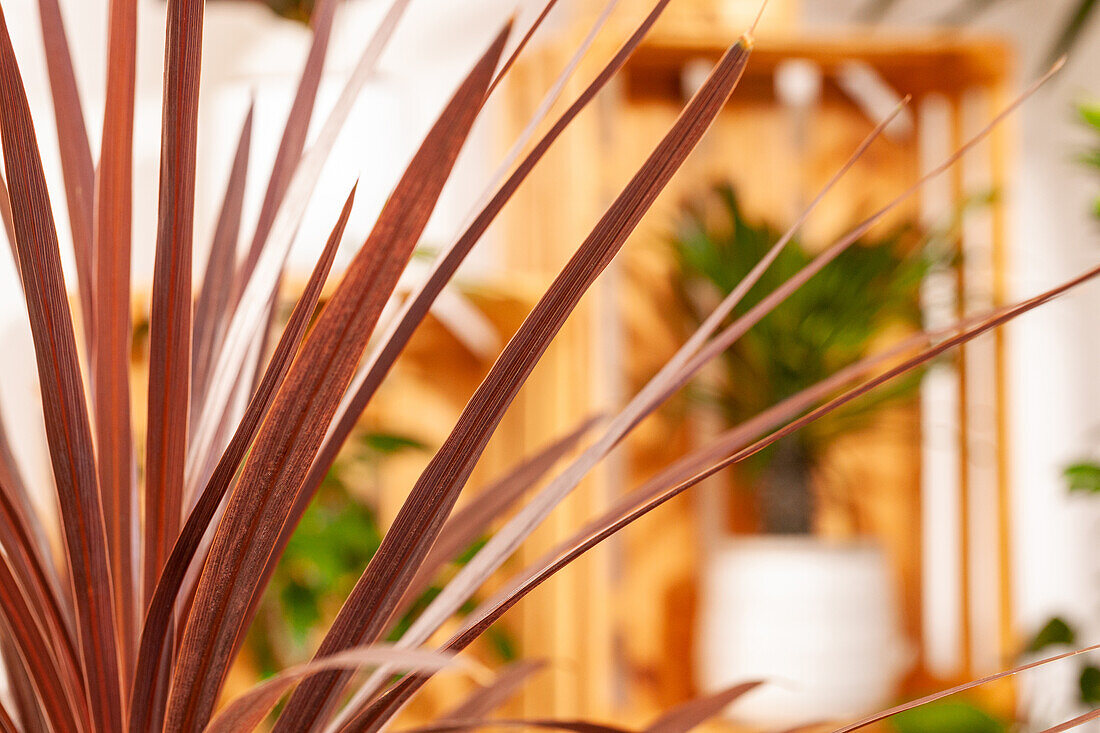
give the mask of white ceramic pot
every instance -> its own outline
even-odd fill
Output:
[[[723,541],[709,557],[703,580],[697,661],[700,682],[708,692],[743,681],[760,679],[768,683],[731,706],[727,717],[740,722],[767,727],[792,726],[810,722],[847,719],[875,710],[889,703],[913,656],[901,635],[898,610],[887,562],[882,549],[870,541],[836,544],[809,537],[770,536]]]

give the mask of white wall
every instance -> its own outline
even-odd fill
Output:
[[[1066,615],[1088,630],[1088,640],[1095,642],[1100,634],[1100,502],[1084,497],[1068,498],[1060,473],[1066,464],[1083,456],[1100,455],[1100,384],[1095,370],[1100,353],[1096,315],[1100,310],[1100,287],[1090,284],[1074,294],[1024,317],[1009,329],[1014,534],[1016,571],[1015,601],[1020,627],[1032,632],[1054,613]],[[1010,280],[1013,296],[1025,297],[1069,278],[1100,261],[1100,223],[1089,214],[1100,189],[1097,173],[1085,169],[1073,158],[1095,139],[1076,121],[1072,104],[1089,97],[1100,98],[1100,19],[1095,17],[1073,50],[1066,68],[1022,110],[1016,120],[1015,187],[1010,193],[1012,220]],[[969,25],[972,29],[998,33],[1012,40],[1018,55],[1017,78],[1020,86],[1040,73],[1048,52],[1075,0],[1004,0]],[[812,27],[825,29],[849,25],[868,0],[804,0],[805,20]],[[886,21],[890,26],[927,27],[962,0],[901,0]]]
[[[368,84],[337,143],[309,208],[289,268],[306,277],[355,179],[360,181],[355,207],[337,263],[338,269],[362,242],[384,200],[444,102],[504,22],[513,5],[507,0],[456,3],[449,0],[414,0],[382,59],[376,80]],[[255,2],[224,1],[207,3],[200,103],[198,176],[196,190],[195,277],[201,276],[243,117],[250,97],[257,99],[252,150],[240,247],[247,247],[310,38],[308,27],[279,18]],[[138,70],[135,135],[133,262],[135,291],[148,291],[154,261],[165,5],[163,0],[139,0]],[[44,443],[31,342],[18,281],[5,244],[0,255],[0,337],[12,347],[0,373],[0,402],[14,447],[33,486],[49,486],[49,465]],[[36,0],[5,0],[3,7],[27,91],[42,154],[69,282],[74,279],[63,183]],[[98,154],[105,78],[106,0],[60,0],[95,158]],[[461,224],[505,145],[493,138],[491,114],[474,131],[426,233],[425,244],[443,245]],[[386,0],[345,0],[338,9],[311,133],[315,135],[378,21],[391,4]],[[470,278],[493,272],[496,257],[491,235],[473,252],[463,273]]]
[[[373,217],[442,104],[512,9],[509,0],[487,0],[458,4],[441,0],[414,1],[382,60],[378,78],[369,85],[335,149],[303,228],[306,239],[324,238],[356,177],[361,180],[348,240],[365,234]],[[255,95],[257,107],[243,239],[249,235],[310,38],[306,26],[280,19],[254,2],[224,1],[207,5],[201,97],[199,168],[196,201],[196,267],[201,271],[237,135],[250,96]],[[134,266],[136,282],[147,285],[152,266],[155,228],[164,23],[164,0],[140,0],[138,96],[135,144],[135,196]],[[36,0],[15,0],[4,3],[40,138],[63,242],[68,237],[49,91],[42,52]],[[77,64],[77,74],[93,145],[97,149],[103,102],[106,0],[60,0]],[[372,30],[390,4],[384,0],[348,0],[339,7],[312,132],[316,132]],[[427,236],[430,241],[448,237],[476,195],[475,187],[498,148],[484,127],[474,137]],[[311,267],[307,246],[293,262],[299,268]]]

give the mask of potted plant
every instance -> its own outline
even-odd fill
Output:
[[[708,554],[702,601],[700,674],[708,689],[745,676],[787,680],[738,705],[737,716],[757,724],[782,725],[857,714],[888,700],[910,657],[901,638],[889,569],[882,548],[866,537],[840,543],[813,537],[817,500],[814,478],[835,439],[863,426],[885,405],[914,396],[919,377],[915,377],[781,440],[743,466],[739,479],[751,487],[763,536],[722,539]],[[733,426],[866,355],[888,327],[920,327],[919,285],[931,262],[914,227],[902,226],[884,236],[851,247],[740,338],[721,358],[719,373],[695,387],[696,394]],[[694,319],[703,318],[715,301],[727,295],[779,239],[779,231],[745,217],[733,187],[723,183],[683,216],[674,241],[684,302]],[[771,290],[809,263],[816,254],[796,239],[789,244],[736,308],[730,318],[746,314]]]
[[[319,312],[318,305],[354,204],[354,186],[329,230],[299,227],[340,129],[408,3],[394,0],[309,148],[302,153],[333,15],[319,11],[316,33],[277,155],[289,168],[277,166],[267,185],[272,201],[255,258],[234,261],[252,118],[245,116],[212,249],[194,307],[191,275],[204,0],[167,1],[162,149],[147,373],[132,369],[130,242],[151,243],[132,234],[136,2],[110,2],[107,82],[101,145],[92,148],[85,124],[58,2],[39,3],[59,139],[75,266],[69,292],[42,154],[12,37],[28,35],[23,25],[10,27],[0,4],[0,136],[7,186],[0,189],[0,216],[21,276],[15,285],[26,300],[46,436],[59,512],[40,515],[13,469],[0,484],[2,665],[14,704],[0,706],[0,730],[244,731],[256,729],[284,695],[274,731],[313,730],[337,725],[346,730],[381,730],[434,675],[463,661],[454,659],[519,601],[577,557],[695,483],[683,482],[625,514],[596,519],[598,530],[546,562],[534,563],[438,650],[433,636],[478,586],[450,578],[419,638],[402,635],[403,649],[378,644],[453,520],[452,509],[506,411],[580,299],[619,250],[731,96],[754,46],[751,30],[729,47],[702,86],[521,324],[410,491],[312,658],[229,700],[225,680],[270,576],[356,421],[446,282],[553,140],[623,63],[613,60],[525,158],[448,251],[384,334],[372,339],[490,90],[507,71],[506,46],[518,54],[543,15],[514,46],[509,22],[497,33],[440,113]],[[299,230],[324,248],[269,358],[259,358],[287,256]],[[686,731],[758,684],[751,679],[720,694],[679,704],[647,729]],[[1097,274],[1100,267],[959,334],[964,341]],[[477,726],[499,686],[451,708],[465,713],[450,729]],[[503,527],[477,555],[487,575],[509,556],[495,545]],[[191,346],[209,334],[217,357],[193,369]],[[598,728],[597,724],[536,719],[535,727]],[[625,59],[646,34],[643,24],[614,59]],[[147,386],[132,403],[128,385],[136,376]],[[937,354],[927,348],[904,367],[910,369]],[[376,669],[362,685],[352,678],[361,666]],[[203,385],[193,420],[192,383]],[[46,526],[54,543],[36,541]]]

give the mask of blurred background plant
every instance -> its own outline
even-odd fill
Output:
[[[738,340],[721,358],[721,379],[695,385],[696,396],[720,410],[723,420],[733,426],[863,357],[892,329],[917,329],[921,322],[919,285],[934,261],[919,229],[904,224],[879,237],[866,238],[844,252]],[[706,198],[687,207],[673,242],[680,274],[680,291],[693,320],[699,322],[718,300],[730,293],[781,236],[770,224],[747,219],[731,184],[717,184]],[[756,498],[765,532],[780,534],[809,534],[813,529],[814,505],[812,477],[827,446],[841,435],[864,426],[885,405],[914,397],[921,374],[914,373],[873,397],[862,400],[785,439],[745,464],[752,484],[761,487]],[[733,320],[752,310],[773,289],[811,262],[816,255],[796,238],[783,251],[732,313]]]
[[[289,542],[261,602],[260,612],[249,631],[248,647],[260,676],[265,678],[309,659],[366,565],[377,551],[384,533],[371,497],[377,498],[381,483],[381,471],[387,460],[410,451],[431,455],[431,448],[413,437],[390,432],[365,430],[352,437],[326,477]],[[417,616],[440,591],[444,583],[435,581],[412,604],[390,633],[390,641],[397,641]],[[498,624],[488,631],[485,638],[497,661],[510,662],[517,658],[516,643],[509,633]],[[485,542],[482,538],[451,562],[452,569],[463,566]],[[461,610],[461,616],[473,611],[477,600],[472,598]]]
[[[965,699],[938,702],[906,711],[895,717],[891,722],[891,727],[899,733],[1003,733],[1011,729],[1010,725],[992,714],[976,703]]]
[[[339,462],[330,470],[292,537],[264,595],[259,616],[249,633],[249,645],[262,675],[266,677],[289,665],[309,658],[318,639],[316,635],[324,632],[365,566],[376,552],[383,534],[375,510],[363,498],[371,494],[369,487],[359,486],[357,492],[351,489],[351,473],[376,475],[386,459],[403,452],[428,450],[425,445],[411,437],[381,432],[364,432],[352,440],[341,453]]]
[[[1027,646],[1026,653],[1036,658],[1045,653],[1049,653],[1053,649],[1062,649],[1075,646],[1080,640],[1080,635],[1075,627],[1062,617],[1054,617],[1039,631]],[[1080,704],[1089,707],[1093,707],[1100,703],[1100,668],[1093,663],[1081,662],[1076,676],[1077,686],[1075,697]],[[1095,488],[1089,490],[1096,492]]]
[[[1082,159],[1085,164],[1100,173],[1100,100],[1081,104],[1078,108],[1079,114],[1085,124],[1091,128],[1096,134],[1096,138],[1091,149],[1083,154]],[[1098,195],[1094,205],[1094,214],[1100,218],[1100,195]]]

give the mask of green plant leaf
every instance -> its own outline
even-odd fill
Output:
[[[1100,464],[1092,462],[1080,462],[1067,467],[1063,474],[1067,481],[1071,492],[1100,493]]]
[[[1076,633],[1070,625],[1062,618],[1056,617],[1050,620],[1036,635],[1026,648],[1028,652],[1039,652],[1051,646],[1073,646],[1076,642]]]
[[[486,638],[500,659],[505,662],[514,662],[520,657],[515,638],[505,630],[498,625],[494,625],[487,630],[486,634]]]
[[[1079,682],[1080,698],[1083,703],[1091,706],[1100,704],[1100,668],[1092,665],[1088,665],[1083,668],[1079,677]]]
[[[800,286],[763,319],[758,320],[722,356],[727,378],[715,396],[729,423],[738,424],[865,356],[884,326],[897,323],[920,327],[919,286],[932,261],[919,245],[914,248],[912,227],[901,227],[881,239],[860,241],[840,252],[830,264]],[[712,298],[725,297],[747,277],[780,237],[770,225],[749,220],[742,211],[737,194],[729,184],[720,184],[705,201],[690,207],[674,241],[674,253],[679,261],[684,293],[707,292]],[[813,263],[817,257],[796,239],[783,249],[733,312],[733,319],[752,314],[766,297]],[[852,429],[884,403],[914,394],[920,381],[915,378],[896,383],[895,387],[844,411],[846,427]],[[717,224],[703,212],[713,201],[723,214]],[[815,434],[825,431],[843,415],[836,415],[815,428]],[[687,301],[697,320],[709,309]]]
[[[934,703],[900,713],[891,719],[891,726],[900,733],[1001,733],[1008,730],[1007,725],[972,703],[965,701],[947,701]]]
[[[426,450],[427,446],[419,441],[402,435],[379,432],[367,432],[360,439],[361,444],[370,451],[383,455],[390,455],[409,450]]]
[[[1100,103],[1086,103],[1078,106],[1078,112],[1083,121],[1100,132]]]

